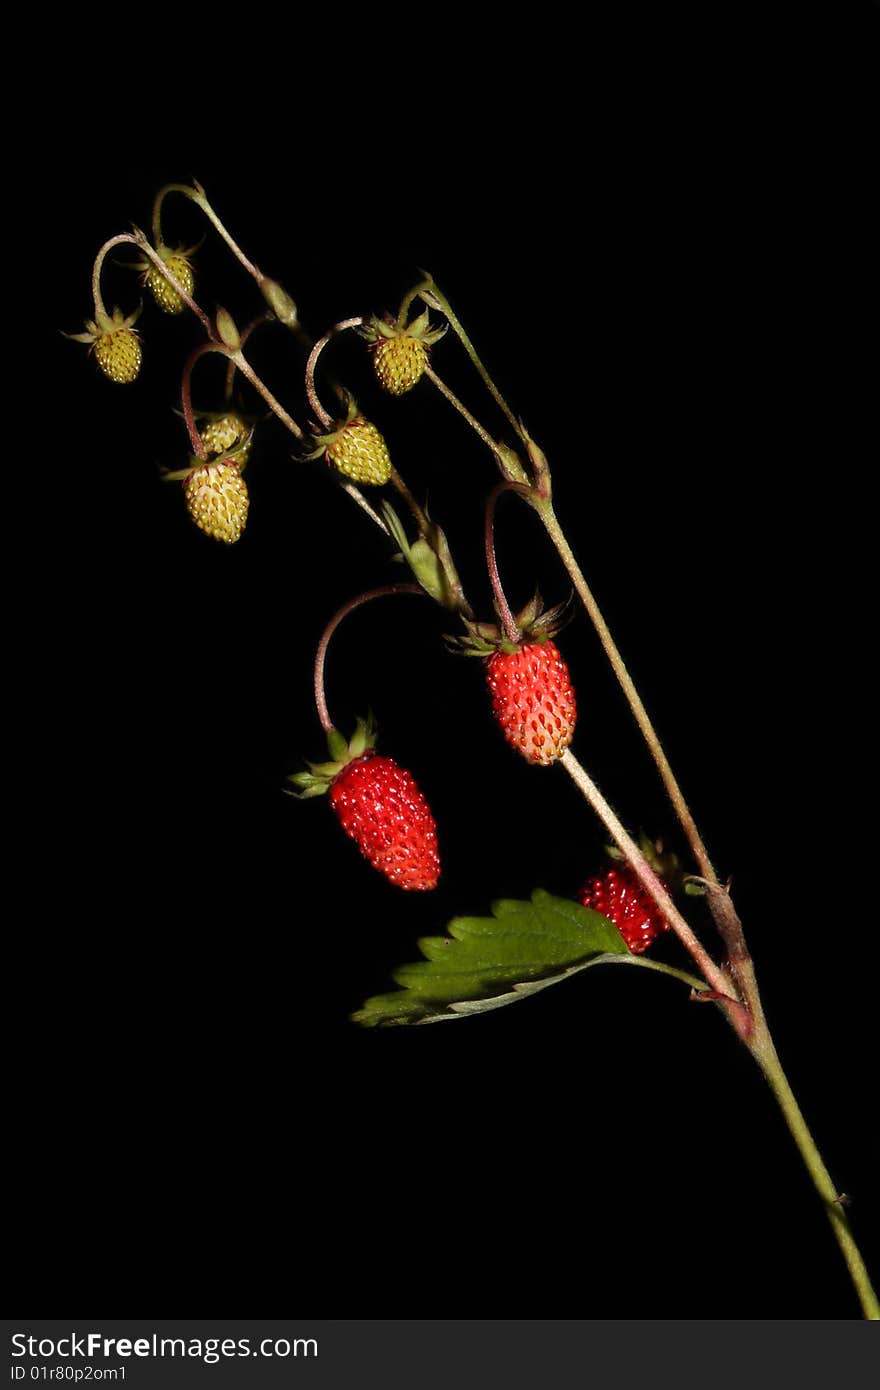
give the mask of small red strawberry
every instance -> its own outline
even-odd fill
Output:
[[[450,648],[458,653],[483,658],[493,712],[507,742],[529,762],[548,767],[562,755],[572,740],[577,717],[576,699],[566,664],[553,638],[564,624],[568,604],[561,604],[545,612],[540,598],[537,594],[514,619],[520,638],[514,642],[496,625],[463,619],[468,635],[446,638]]]
[[[392,883],[405,890],[426,891],[436,887],[440,874],[436,824],[426,800],[411,774],[390,758],[377,753],[372,746],[375,732],[361,721],[350,744],[334,729],[327,736],[333,762],[311,766],[311,772],[295,774],[289,779],[302,789],[298,795],[305,797],[328,793],[329,803],[343,828],[372,865]]]
[[[615,924],[633,955],[643,953],[659,935],[670,929],[670,925],[631,866],[616,846],[609,846],[606,851],[617,861],[616,866],[588,880],[577,895],[577,900],[584,906],[599,912]],[[638,839],[641,852],[658,877],[662,886],[669,892],[685,883],[678,856],[674,852],[665,851],[662,840],[651,841],[643,832]]]
[[[615,924],[633,955],[643,953],[659,935],[669,929],[669,924],[630,866],[621,864],[589,880],[578,893],[577,899],[582,905],[598,912]]]
[[[410,773],[400,767],[391,759],[370,751],[346,765],[333,781],[329,793],[329,801],[343,828],[373,866],[399,887],[409,890],[429,890],[436,887],[440,872],[436,826],[427,802]]]
[[[486,676],[494,714],[508,743],[531,763],[547,766],[558,759],[571,742],[576,722],[576,702],[567,667],[555,643],[549,638],[540,643],[522,642],[511,651],[497,650],[486,662]]]

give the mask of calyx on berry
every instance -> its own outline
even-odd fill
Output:
[[[638,841],[641,853],[655,873],[663,880],[671,891],[681,886],[685,878],[679,856],[672,851],[665,850],[663,838],[652,840],[642,831]],[[615,844],[607,844],[605,850],[609,857],[619,862],[627,862],[623,851]]]
[[[249,456],[254,430],[245,426],[245,432],[232,447],[212,452],[209,447],[209,457],[203,459],[191,454],[187,467],[175,470],[163,470],[162,476],[165,481],[180,481],[185,480],[208,464],[218,465],[223,464],[236,468],[239,472],[243,472]],[[225,412],[214,418],[223,419],[230,413]]]
[[[349,394],[346,398],[346,418],[335,422],[327,433],[314,433],[315,447],[305,458],[315,458],[323,454],[330,465],[353,482],[373,486],[382,486],[389,480],[392,470],[390,457],[385,440],[376,427],[362,415],[354,399]]]
[[[545,611],[541,597],[537,593],[520,612],[514,615],[520,638],[516,643],[505,635],[502,625],[463,620],[467,636],[447,636],[446,641],[451,650],[460,655],[487,657],[499,650],[511,654],[519,650],[522,645],[538,645],[554,637],[569,622],[571,598]]]
[[[95,319],[86,319],[85,324],[86,332],[62,335],[71,340],[93,346],[98,340],[124,330],[132,330],[142,311],[142,304],[131,314],[125,317],[120,308],[115,307],[110,315],[100,311],[96,311]]]
[[[438,328],[431,328],[428,309],[426,309],[408,324],[403,324],[387,314],[381,318],[374,315],[357,330],[369,343],[376,345],[395,338],[409,338],[420,342],[426,347],[431,346],[440,340],[448,330],[448,323]]]
[[[322,763],[312,763],[306,760],[309,771],[292,774],[287,778],[300,791],[295,791],[285,788],[288,794],[304,799],[326,794],[334,780],[344,767],[375,748],[377,730],[371,714],[366,720],[357,718],[355,731],[349,741],[338,730],[331,728],[327,733],[327,743],[330,760]]]

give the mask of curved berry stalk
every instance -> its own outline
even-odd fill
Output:
[[[300,326],[297,307],[293,299],[281,285],[264,274],[246,255],[225,226],[210,203],[204,189],[198,181],[193,180],[192,185],[170,184],[160,189],[154,202],[152,221],[153,237],[158,248],[163,245],[161,222],[162,206],[167,195],[173,192],[181,194],[198,207],[248,273],[252,276],[276,319],[289,329],[302,341],[308,341]]]
[[[377,428],[361,414],[350,395],[339,390],[346,407],[344,419],[335,419],[322,407],[315,385],[315,370],[321,353],[336,336],[349,329],[360,329],[364,323],[363,317],[357,316],[337,322],[314,346],[306,364],[306,391],[312,410],[326,433],[313,430],[317,446],[308,457],[317,457],[323,453],[329,465],[335,469],[349,489],[352,485],[380,486],[390,482],[406,502],[417,522],[421,534],[426,535],[430,528],[429,518],[415,499],[391,461],[386,442]]]
[[[451,645],[461,653],[483,657],[493,713],[508,744],[530,763],[548,767],[560,758],[572,740],[577,719],[577,704],[568,669],[553,638],[564,623],[567,604],[545,611],[538,595],[516,616],[512,613],[501,583],[494,546],[494,510],[501,489],[496,488],[488,499],[486,510],[485,541],[487,565],[501,627],[465,621],[468,636],[453,640]]]
[[[318,647],[315,665],[315,695],[318,714],[327,739],[330,762],[309,765],[309,771],[291,775],[289,779],[300,791],[293,794],[305,799],[324,794],[342,827],[371,865],[394,885],[408,891],[429,891],[435,888],[441,873],[436,824],[428,803],[411,774],[392,759],[376,752],[376,732],[372,722],[359,719],[352,740],[347,740],[334,726],[327,707],[323,674],[330,639],[345,615],[374,598],[395,594],[420,594],[424,591],[416,585],[394,585],[364,593],[342,607],[327,626]]]

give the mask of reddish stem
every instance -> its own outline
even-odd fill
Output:
[[[496,504],[501,494],[507,491],[515,491],[524,496],[528,496],[529,489],[520,484],[508,481],[497,485],[489,496],[486,505],[485,528],[485,546],[488,572],[494,595],[496,608],[501,621],[505,636],[511,643],[518,643],[521,637],[521,633],[502,587],[495,550],[494,537],[494,517]]]
[[[355,317],[341,321],[333,326],[314,346],[309,356],[306,367],[306,390],[311,407],[317,418],[324,427],[330,429],[333,423],[332,417],[325,412],[318,398],[314,381],[314,373],[318,358],[333,336],[346,329],[359,326],[363,323],[363,317]]]
[[[324,687],[324,669],[327,651],[333,634],[341,621],[351,612],[367,602],[380,597],[399,594],[409,594],[424,595],[424,591],[419,585],[411,584],[385,586],[365,592],[350,600],[338,610],[326,627],[319,643],[316,655],[314,671],[314,689],[317,712],[322,727],[325,733],[329,733],[335,726],[329,714]]]
[[[185,363],[182,375],[181,394],[182,406],[184,418],[194,453],[200,459],[206,459],[206,451],[196,427],[191,398],[191,378],[194,365],[201,357],[210,352],[226,352],[223,347],[208,343],[195,348]]]
[[[272,313],[266,312],[253,319],[242,331],[240,335],[240,350],[243,350],[244,346],[252,332],[266,322],[272,321],[276,318]],[[231,358],[228,364],[225,387],[225,400],[227,405],[231,403],[234,377],[236,369],[236,363]]]

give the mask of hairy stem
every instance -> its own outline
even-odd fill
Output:
[[[736,992],[732,979],[715,964],[677,908],[658,877],[595,784],[570,750],[566,748],[559,761],[599,817],[671,927],[698,966],[706,981],[717,994],[739,1036],[746,1037],[752,1022],[747,1011],[735,996]]]
[[[259,269],[244,253],[232,237],[211,206],[201,185],[194,180],[192,186],[177,184],[169,184],[162,188],[156,196],[153,208],[152,227],[154,239],[158,245],[162,242],[161,229],[161,211],[165,197],[172,192],[181,194],[199,207],[243,266],[254,279],[260,284],[264,277]]]
[[[330,716],[325,695],[324,670],[329,643],[337,627],[348,614],[369,601],[386,596],[400,594],[411,594],[424,595],[424,590],[417,584],[401,584],[384,586],[362,593],[344,604],[331,619],[323,633],[317,650],[314,669],[314,689],[316,708],[321,725],[325,733],[329,733],[335,726]]]
[[[421,289],[418,294],[428,306],[443,314],[462,343],[471,361],[478,372],[487,389],[513,428],[516,434],[522,437],[522,431],[519,423],[479,357],[473,344],[448,301],[432,281],[430,289]]]
[[[321,353],[333,337],[346,329],[360,326],[364,321],[362,317],[354,317],[336,323],[313,347],[306,365],[306,390],[310,405],[317,418],[327,430],[333,426],[333,419],[323,408],[318,397],[315,385],[315,368]]]
[[[768,1082],[823,1205],[846,1264],[866,1320],[880,1320],[880,1305],[863,1258],[853,1235],[841,1197],[826,1167],[783,1070],[762,1013],[758,1017],[754,1038],[747,1044]]]
[[[274,314],[267,312],[257,316],[247,324],[240,334],[240,349],[243,350],[248,339],[255,330],[264,324],[274,320]],[[230,405],[232,401],[234,378],[236,367],[235,360],[230,358],[226,375],[224,394],[225,404]]]
[[[505,491],[516,490],[522,493],[528,491],[517,484],[505,482],[496,486],[487,500],[485,515],[485,527],[484,538],[488,572],[498,614],[506,637],[511,643],[518,643],[522,635],[503,589],[498,568],[494,540],[494,518],[496,505],[499,498]]]
[[[213,327],[209,318],[171,272],[168,266],[156,252],[140,229],[135,228],[133,235],[124,239],[134,242],[160,272],[187,306],[199,319],[209,338],[214,336]]]
[[[851,1229],[841,1197],[825,1165],[781,1065],[768,1028],[749,957],[742,955],[731,973],[744,1002],[732,998],[732,981],[715,965],[675,907],[633,841],[570,750],[565,750],[560,761],[608,830],[712,988],[711,997],[719,1003],[734,1030],[752,1054],[768,1082],[828,1216],[866,1319],[880,1321],[880,1305],[862,1256]]]
[[[390,481],[409,508],[417,524],[420,536],[427,536],[430,530],[430,523],[427,516],[411,492],[404,480],[396,469],[392,466],[390,476]]]
[[[275,415],[279,418],[289,431],[299,440],[304,439],[304,432],[289,413],[283,407],[254,371],[243,355],[240,349],[233,352],[227,349],[227,354],[238,369],[261,395]]]
[[[182,375],[181,396],[183,414],[194,454],[201,459],[206,459],[206,450],[196,427],[191,396],[191,380],[193,368],[198,360],[210,352],[219,352],[224,355],[228,355],[227,350],[213,343],[199,345],[190,355],[185,363]]]
[[[592,622],[641,732],[653,757],[670,800],[682,826],[703,877],[714,884],[718,879],[696,824],[663,749],[662,745],[596,601],[576,560],[550,503],[532,493],[529,498],[557,551]]]

